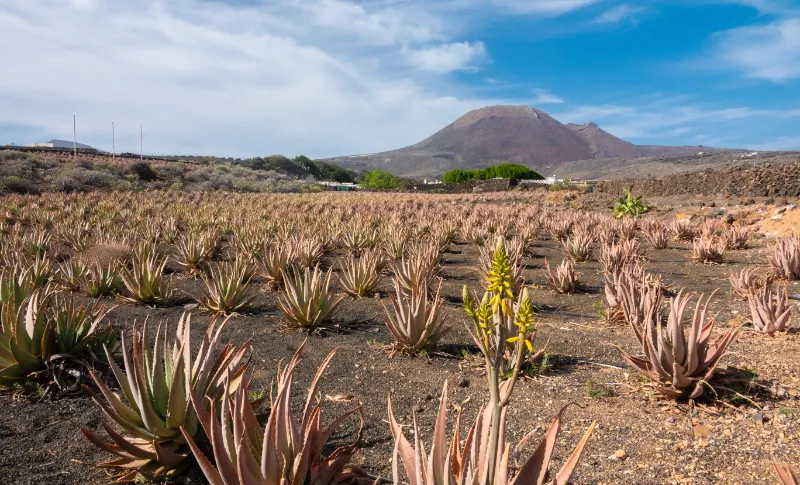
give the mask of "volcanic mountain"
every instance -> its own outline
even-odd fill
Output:
[[[490,106],[471,111],[419,143],[395,150],[372,154],[341,157],[325,160],[346,168],[367,170],[383,169],[400,176],[420,178],[437,176],[449,170],[482,168],[496,163],[518,163],[534,168],[547,168],[547,174],[558,173],[558,167],[568,162],[616,159],[666,155],[696,154],[700,151],[713,151],[717,150],[699,147],[672,147],[638,146],[616,137],[592,123],[583,125],[563,124],[543,111],[527,106]]]

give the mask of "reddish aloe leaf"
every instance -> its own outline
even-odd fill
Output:
[[[182,428],[181,429],[182,433],[206,478],[208,479],[211,485],[227,485],[218,471],[198,447],[190,435]]]
[[[596,425],[596,421],[593,421],[581,440],[565,463],[556,475],[555,484],[567,484],[579,461],[585,447],[588,442],[593,431]]]

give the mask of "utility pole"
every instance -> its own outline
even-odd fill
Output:
[[[73,125],[74,143],[73,147],[74,151],[74,155],[73,160],[75,161],[77,158],[77,151],[76,130],[76,115],[73,115]]]
[[[115,161],[115,126],[113,120],[112,123],[112,161]]]
[[[143,129],[141,124],[140,127],[140,161],[143,160]]]

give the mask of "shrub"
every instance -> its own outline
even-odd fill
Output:
[[[398,189],[404,186],[404,181],[400,178],[384,170],[372,170],[364,175],[360,181],[360,185],[365,188],[371,189],[384,190]]]
[[[137,162],[128,167],[128,172],[137,176],[141,180],[147,182],[153,181],[157,179],[157,174],[149,164],[145,162]]]
[[[13,176],[6,176],[2,178],[2,192],[6,193],[29,194],[38,194],[39,190],[31,182],[20,177],[12,175]]]
[[[157,179],[164,179],[168,180],[181,179],[187,172],[187,166],[183,163],[177,162],[173,163],[158,165],[153,169]]]
[[[470,170],[457,169],[446,172],[442,177],[442,182],[447,183],[464,183],[473,180],[484,180],[496,178],[503,178],[521,180],[542,180],[544,177],[524,165],[516,164],[500,164],[482,169]]]
[[[475,180],[475,171],[471,170],[456,169],[447,172],[442,175],[441,181],[444,183],[449,183],[454,184],[465,183],[470,181]]]
[[[109,189],[113,187],[115,182],[115,178],[111,173],[93,170],[89,170],[79,167],[72,167],[58,173],[53,180],[52,185],[55,190],[68,193],[79,192],[86,192],[98,189]]]
[[[567,191],[575,188],[574,186],[567,182],[563,181],[559,181],[554,183],[549,186],[549,191],[554,192]]]
[[[617,199],[616,204],[612,207],[614,217],[621,218],[627,216],[636,216],[641,215],[649,211],[651,209],[642,200],[642,196],[636,197],[632,197],[631,188],[624,188],[624,195]]]

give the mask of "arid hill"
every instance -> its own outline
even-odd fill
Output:
[[[583,125],[563,124],[543,111],[527,106],[491,106],[471,111],[419,143],[395,150],[372,154],[339,157],[326,160],[346,168],[357,169],[384,169],[401,176],[422,178],[437,176],[448,170],[481,168],[492,164],[506,162],[523,164],[532,168],[547,168],[546,174],[564,163],[578,161],[589,161],[669,155],[696,155],[699,151],[716,152],[725,150],[700,147],[674,147],[638,146],[613,136],[593,123]]]

